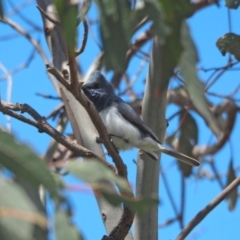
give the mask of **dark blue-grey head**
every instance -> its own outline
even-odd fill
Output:
[[[82,89],[87,97],[93,102],[95,106],[98,111],[99,112],[108,107],[112,104],[117,97],[115,94],[114,89],[111,83],[109,83],[101,73],[100,71],[93,71],[90,75],[86,82],[83,84]]]
[[[90,75],[86,82],[82,85],[84,86],[82,87],[84,91],[87,90],[94,89],[100,92],[106,92],[115,94],[113,86],[109,83],[101,73],[100,71],[93,71]]]

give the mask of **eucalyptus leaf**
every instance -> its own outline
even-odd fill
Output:
[[[180,33],[182,23],[184,19],[188,16],[191,10],[191,5],[189,1],[181,0],[177,1],[173,0],[157,0],[160,2],[164,21],[168,28],[168,36],[164,39],[164,43],[165,44],[161,43],[162,49],[162,59],[158,60],[164,62],[162,69],[163,73],[162,74],[162,80],[167,87],[169,81],[172,76],[172,74],[178,63],[183,49],[181,42],[179,40],[181,36],[181,31]]]
[[[68,240],[66,239],[73,240],[83,240],[83,238],[79,231],[78,230],[73,224],[70,219],[70,217],[64,210],[58,209],[57,208],[55,215],[55,227],[56,239],[59,240]]]
[[[228,199],[228,207],[230,211],[233,211],[235,208],[238,197],[238,192],[236,187],[229,195],[227,199]],[[231,159],[229,164],[227,180],[227,186],[233,181],[236,179],[236,174],[233,166],[233,162],[232,159]]]
[[[13,136],[6,132],[0,130],[0,164],[11,171],[18,176],[23,178],[30,183],[34,184],[37,186],[41,184],[49,190],[50,194],[54,197],[58,197],[57,187],[52,176],[50,171],[46,167],[40,158],[26,145],[21,144],[17,143]]]
[[[62,30],[67,46],[71,53],[74,53],[76,46],[77,26],[78,20],[77,22],[78,10],[78,5],[75,3],[78,1],[74,1],[74,3],[71,3],[71,1],[60,0],[56,0],[55,3],[58,13]]]
[[[133,18],[133,22],[138,22],[142,19],[147,16],[149,20],[151,20],[153,23],[152,29],[155,34],[162,38],[168,36],[166,35],[170,33],[170,30],[169,29],[164,22],[160,1],[156,0],[152,0],[145,2],[143,6],[132,13]]]
[[[222,37],[217,40],[216,44],[218,48],[222,54],[223,55],[225,55],[227,53],[231,53],[239,62],[240,60],[240,36],[236,34],[232,33],[227,33]]]
[[[194,145],[196,145],[198,141],[198,129],[197,124],[194,118],[189,113],[185,112],[183,112],[180,116],[180,123],[179,123],[181,127],[180,130],[179,145],[178,150],[183,153],[190,157],[194,158],[193,153],[192,153]],[[191,175],[192,171],[192,166],[190,166],[180,161],[177,161],[179,167],[182,172],[184,177],[188,177]]]
[[[91,184],[96,183],[100,184],[101,181],[109,181],[114,183],[122,190],[128,192],[130,192],[131,189],[126,180],[116,175],[113,171],[109,169],[105,166],[97,161],[91,160],[92,161],[76,162],[78,161],[72,162],[71,162],[65,167],[68,171],[84,181]]]
[[[131,189],[126,180],[118,176],[104,165],[96,161],[90,160],[92,161],[78,162],[70,162],[65,168],[71,173],[88,183],[91,184],[95,191],[97,191],[102,194],[105,199],[111,204],[115,206],[125,203],[126,205],[134,211],[141,214],[152,204],[157,204],[158,200],[155,198],[148,198],[138,199],[127,197],[117,194],[114,192],[109,191],[105,184],[100,184],[105,181],[114,183],[123,191],[126,193],[130,192]]]
[[[44,239],[43,236],[46,236],[47,222],[46,216],[39,212],[37,207],[33,201],[29,197],[19,184],[9,180],[4,179],[0,177],[0,192],[5,194],[0,194],[0,216],[1,214],[0,223],[0,240],[29,240],[33,239],[40,240]]]
[[[196,48],[190,34],[189,29],[185,22],[182,26],[182,31],[181,38],[184,49],[184,51],[182,54],[179,65],[180,68],[180,72],[184,79],[186,83],[185,85],[194,106],[206,122],[215,135],[218,137],[222,134],[217,120],[210,111],[208,102],[205,96],[205,92],[203,83],[199,79],[196,72],[196,65],[198,61],[198,56]]]
[[[100,30],[104,53],[105,59],[105,64],[107,69],[113,69],[117,71],[122,71],[125,69],[126,61],[126,53],[129,47],[130,40],[133,32],[133,29],[130,12],[131,14],[130,4],[128,0],[97,0],[96,2],[98,6],[100,13]]]
[[[117,206],[124,203],[127,206],[133,211],[141,215],[142,214],[152,205],[155,205],[159,203],[159,201],[158,199],[153,197],[151,199],[150,197],[146,198],[129,198],[109,191],[103,190],[102,189],[102,194],[107,201],[111,204],[115,206]]]

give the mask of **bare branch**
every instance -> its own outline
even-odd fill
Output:
[[[88,158],[95,158],[103,163],[109,167],[111,165],[105,161],[105,160],[89,150],[73,142],[68,139],[55,129],[49,125],[44,117],[43,117],[33,109],[33,108],[26,104],[14,104],[1,101],[0,106],[0,111],[3,113],[13,117],[19,120],[35,127],[39,130],[40,133],[44,132],[69,149],[79,156],[85,157]],[[34,120],[29,119],[25,117],[22,115],[16,113],[13,111],[19,111],[22,113],[27,112]]]
[[[188,235],[193,229],[195,227],[214,209],[216,207],[235,189],[240,185],[240,177],[238,177],[221,192],[216,198],[202,209],[187,225],[178,236],[176,239],[178,240],[182,240],[186,238]]]

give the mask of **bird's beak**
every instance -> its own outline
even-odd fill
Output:
[[[85,90],[87,88],[86,84],[83,84],[81,87],[82,90]]]

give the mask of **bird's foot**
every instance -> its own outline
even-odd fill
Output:
[[[100,144],[104,144],[104,140],[100,137],[98,137],[100,136],[96,137],[96,143]],[[115,145],[112,138],[112,135],[108,135],[110,136],[110,141],[115,149],[118,153],[119,155],[119,151]],[[108,152],[107,154],[110,156],[110,155]]]
[[[101,137],[97,136],[96,139],[96,143],[101,144],[105,143],[104,142],[104,141]]]

